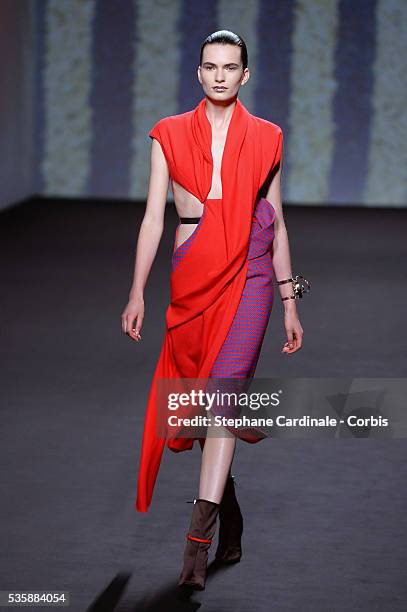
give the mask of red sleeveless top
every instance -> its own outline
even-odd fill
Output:
[[[221,173],[222,191],[221,216],[206,215],[187,255],[171,274],[170,301],[166,314],[166,332],[151,385],[144,426],[138,482],[136,509],[141,512],[147,511],[150,504],[163,450],[166,442],[169,449],[175,452],[192,449],[195,438],[157,436],[156,390],[157,378],[207,378],[218,353],[227,335],[237,309],[245,283],[248,263],[247,257],[252,219],[260,190],[269,174],[281,160],[283,136],[279,126],[249,113],[238,98],[229,125],[222,158]],[[213,163],[212,154],[212,128],[205,111],[207,98],[203,98],[196,108],[188,112],[163,118],[154,125],[149,135],[160,143],[167,162],[171,178],[203,203],[207,200],[212,182]],[[255,443],[259,439],[247,436],[246,441]]]

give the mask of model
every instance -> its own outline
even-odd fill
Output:
[[[136,506],[138,511],[146,512],[150,504],[164,446],[176,452],[191,449],[196,438],[200,441],[202,456],[198,498],[194,502],[179,585],[203,590],[205,584],[208,550],[214,535],[218,514],[220,525],[216,560],[229,563],[240,561],[243,520],[236,497],[231,467],[237,438],[219,427],[209,427],[206,437],[157,436],[157,381],[161,379],[251,378],[254,374],[273,303],[273,275],[277,280],[285,308],[284,324],[288,339],[281,352],[291,355],[301,348],[303,332],[296,310],[296,300],[302,293],[297,279],[292,278],[288,238],[283,216],[280,190],[283,144],[282,130],[278,125],[250,114],[238,98],[239,89],[246,84],[250,76],[246,46],[241,37],[225,29],[209,35],[203,42],[197,74],[205,96],[193,110],[161,119],[152,128],[151,170],[146,210],[138,238],[134,275],[128,303],[121,316],[123,331],[138,343],[144,315],[144,288],[161,239],[168,184],[171,178],[174,201],[180,221],[176,231],[171,274],[171,298],[166,314],[166,332],[150,390],[143,435]],[[256,442],[262,438],[247,430],[238,436],[248,442]],[[216,406],[211,411],[213,415],[222,410]]]

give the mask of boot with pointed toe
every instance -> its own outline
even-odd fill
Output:
[[[206,578],[208,553],[216,528],[216,521],[219,511],[219,504],[205,499],[196,499],[194,503],[191,521],[189,530],[187,534],[187,542],[184,554],[184,564],[178,582],[178,586],[192,588],[198,590],[204,590]]]
[[[236,563],[240,561],[242,555],[241,538],[243,531],[243,519],[239,504],[236,497],[235,488],[234,477],[230,476],[227,480],[219,511],[219,536],[218,545],[215,556],[216,560],[223,563]]]

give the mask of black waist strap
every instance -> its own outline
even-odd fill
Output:
[[[201,217],[180,217],[180,223],[187,223],[192,224],[199,223],[199,221]]]

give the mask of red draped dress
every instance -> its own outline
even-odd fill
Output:
[[[157,122],[148,135],[160,143],[167,162],[171,178],[205,205],[203,214],[192,235],[173,254],[170,284],[170,303],[166,312],[166,331],[150,388],[143,433],[136,502],[137,511],[146,512],[150,505],[165,443],[174,453],[191,449],[196,438],[159,435],[157,411],[157,381],[164,379],[203,379],[213,376],[251,376],[254,371],[272,303],[272,266],[270,254],[275,210],[271,203],[258,195],[268,176],[281,160],[283,135],[279,126],[249,113],[238,98],[227,131],[221,167],[222,199],[208,200],[213,175],[212,129],[205,112],[206,102],[205,97],[192,111],[164,118]],[[252,443],[263,439],[248,431],[238,437]],[[249,342],[237,344],[242,335],[242,324],[251,332]],[[237,350],[243,365],[237,373],[235,364]],[[259,303],[259,289],[268,297]]]

